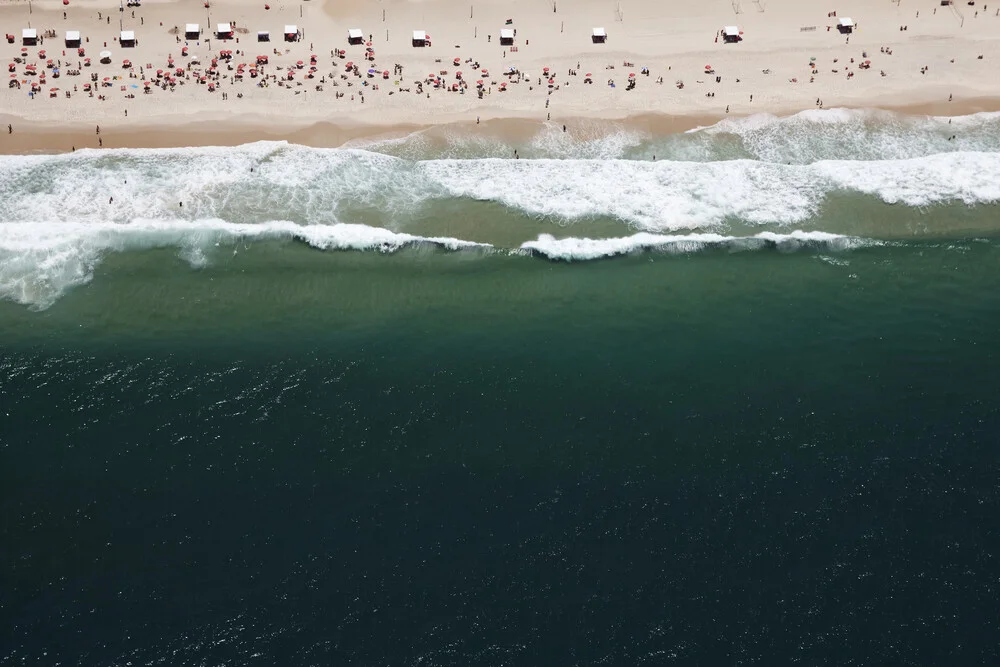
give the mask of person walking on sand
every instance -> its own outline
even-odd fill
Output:
[[[100,128],[98,124],[96,127],[96,133],[99,137],[100,133]]]
[[[11,134],[12,134],[12,125],[10,124],[8,124],[8,133]]]

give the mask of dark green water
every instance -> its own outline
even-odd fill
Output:
[[[109,255],[92,279],[42,312],[0,302],[0,665],[328,665],[995,664],[998,659],[998,598],[1000,245],[993,242],[914,242],[837,253],[711,250],[686,256],[644,255],[577,264],[416,248],[393,255],[317,252],[298,244],[261,243],[196,272],[169,250]]]

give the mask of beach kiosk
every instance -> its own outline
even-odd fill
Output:
[[[348,30],[348,40],[349,44],[355,45],[359,45],[363,43],[364,39],[363,32],[358,28],[353,28]]]
[[[257,31],[257,42],[270,42],[270,35],[269,31]]]
[[[128,31],[122,30],[120,34],[119,42],[121,47],[135,47],[136,43],[136,40],[134,31]]]
[[[217,23],[216,37],[219,39],[232,39],[234,36],[233,27],[228,23]]]
[[[33,28],[27,28],[22,30],[22,41],[24,46],[35,46],[37,43],[37,30]]]
[[[737,26],[725,26],[722,31],[723,35],[723,39],[725,43],[738,43],[741,39],[740,33]]]
[[[190,40],[195,40],[199,39],[200,35],[200,28],[199,24],[186,24],[184,33],[185,39]]]
[[[429,40],[427,35],[425,31],[421,30],[414,30],[412,36],[412,47],[422,47],[426,46]]]
[[[592,35],[592,42],[596,44],[599,43],[606,43],[607,38],[607,34],[605,28],[601,27],[593,28]]]
[[[854,28],[854,24],[853,20],[849,17],[839,18],[838,25],[838,29],[841,34],[851,34]]]
[[[290,42],[298,41],[299,34],[298,29],[296,25],[286,25],[284,28],[284,37],[285,41]]]
[[[500,44],[505,46],[509,46],[513,45],[514,41],[514,30],[505,28],[500,30]]]
[[[79,48],[81,45],[81,35],[79,31],[66,31],[65,36],[65,44],[67,48]]]

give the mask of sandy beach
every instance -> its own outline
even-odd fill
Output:
[[[104,0],[27,0],[3,2],[0,15],[8,39],[2,45],[11,75],[2,103],[2,123],[12,126],[0,148],[3,152],[58,151],[83,147],[230,144],[256,139],[285,139],[316,146],[339,145],[350,139],[447,123],[483,123],[483,131],[509,128],[509,121],[573,125],[579,118],[624,119],[668,131],[686,129],[730,115],[785,114],[820,107],[877,107],[950,116],[1000,108],[991,49],[1000,34],[1000,5],[841,1],[813,9],[791,0],[748,2],[715,0],[694,5],[623,0],[476,2],[406,0],[284,3],[147,1],[131,7]],[[82,51],[66,46],[66,31],[79,31]],[[729,25],[739,29],[738,41],[727,43],[721,31]],[[38,44],[23,46],[25,28],[37,30]],[[427,32],[429,43],[414,47],[414,31]],[[218,39],[219,23],[232,26],[231,39]],[[134,32],[135,46],[119,43],[122,31]],[[348,43],[351,28],[362,31],[361,43]],[[500,30],[513,32],[512,44],[500,44]],[[594,28],[604,28],[606,43],[593,40]],[[850,33],[839,23],[848,17],[854,25]],[[270,42],[257,41],[260,31],[268,31]],[[282,34],[294,29],[294,42]],[[197,35],[184,34],[195,23]]]

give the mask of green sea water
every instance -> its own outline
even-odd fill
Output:
[[[394,252],[320,252],[300,241],[268,241],[218,248],[198,270],[170,247],[106,254],[89,280],[42,311],[0,302],[0,664],[151,665],[994,664],[998,658],[998,548],[1000,246],[995,239],[953,237],[857,247],[850,250],[712,247],[693,253],[647,252],[600,261],[568,263],[504,253],[450,252],[422,245]]]
[[[905,117],[877,111],[826,110],[782,118],[757,115],[678,135],[647,136],[621,123],[545,127],[515,144],[482,128],[442,128],[330,150],[268,142],[228,148],[91,151],[0,158],[0,667],[19,665],[510,665],[992,665],[1000,662],[998,531],[1000,452],[1000,115]]]

